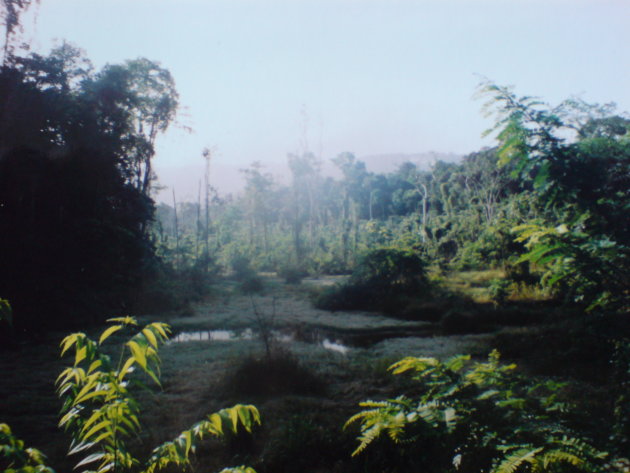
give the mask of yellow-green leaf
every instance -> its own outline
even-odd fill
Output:
[[[99,345],[102,345],[104,341],[108,338],[114,333],[118,331],[123,329],[125,327],[122,325],[113,325],[105,330],[101,335],[99,339]]]
[[[157,348],[158,344],[158,342],[155,335],[154,334],[149,328],[146,328],[142,330],[142,332],[147,339],[150,344],[154,347]]]
[[[132,353],[132,354],[136,361],[142,368],[146,370],[147,366],[147,362],[145,352],[146,354],[146,350],[141,347],[139,343],[132,340],[127,343]]]
[[[102,361],[100,360],[95,360],[95,361],[91,363],[88,369],[87,373],[89,374],[91,373],[102,365]]]
[[[118,375],[118,381],[121,382],[129,371],[131,367],[136,361],[137,360],[133,357],[129,357],[124,364],[120,371]]]
[[[88,441],[92,435],[93,435],[101,430],[106,428],[110,426],[112,422],[108,420],[104,420],[92,427],[86,434],[82,435],[83,440]],[[96,439],[95,442],[97,441]]]
[[[137,322],[135,318],[130,316],[126,316],[124,317],[116,317],[108,319],[107,318],[107,322],[110,322],[119,323],[123,325],[128,325],[137,326]]]

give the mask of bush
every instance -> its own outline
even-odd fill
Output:
[[[168,311],[181,311],[188,310],[192,302],[200,301],[205,296],[209,294],[211,285],[221,270],[212,258],[206,259],[202,257],[192,266],[176,270],[172,265],[156,259],[146,266],[147,275],[141,288],[136,295],[133,307],[134,311],[141,314],[160,313]]]
[[[390,312],[397,312],[401,310],[401,299],[405,296],[418,296],[429,290],[429,283],[427,278],[425,264],[418,254],[412,250],[406,250],[394,248],[380,248],[367,252],[359,262],[347,283],[330,289],[321,294],[315,302],[317,307],[330,310],[386,310]]]
[[[360,425],[359,445],[352,455],[361,453],[377,439],[388,437],[399,445],[400,452],[407,455],[409,463],[402,471],[442,472],[447,471],[507,473],[546,472],[604,471],[607,454],[595,448],[568,426],[568,405],[565,398],[564,384],[553,381],[533,382],[514,373],[516,365],[503,365],[499,363],[499,354],[495,349],[486,362],[470,363],[470,356],[456,356],[442,362],[434,358],[406,358],[391,366],[390,370],[395,374],[410,373],[418,386],[412,397],[401,396],[383,401],[367,401],[360,404],[363,410],[350,418],[345,426],[356,423]]]
[[[230,260],[230,265],[234,273],[234,278],[239,281],[242,281],[248,277],[253,273],[255,273],[254,269],[252,268],[251,259],[247,256],[240,253],[236,253]]]
[[[490,297],[493,302],[498,305],[502,305],[506,300],[509,294],[509,290],[510,282],[504,279],[494,278],[496,279],[491,280],[489,287]]]
[[[540,278],[531,272],[530,263],[526,261],[509,261],[505,266],[506,278],[511,281],[517,283],[522,283],[528,285],[533,285],[539,282]]]
[[[228,380],[228,390],[241,397],[258,398],[265,398],[292,394],[312,396],[324,393],[324,382],[315,373],[301,364],[291,353],[275,350],[272,356],[260,358],[251,357],[244,360]]]
[[[278,276],[284,279],[287,284],[292,284],[297,285],[301,283],[303,278],[307,276],[307,272],[301,268],[297,266],[282,266],[278,272]]]
[[[245,293],[249,294],[262,291],[263,287],[263,283],[262,279],[257,272],[252,266],[250,258],[240,253],[236,253],[231,259],[230,264],[234,273],[234,277],[240,284],[240,289]]]
[[[253,272],[240,281],[240,290],[247,294],[262,292],[264,286],[262,278],[257,274]]]
[[[283,415],[272,413],[275,419],[273,431],[265,445],[261,456],[265,459],[265,472],[282,473],[307,472],[357,471],[346,464],[350,462],[348,454],[353,444],[353,439],[350,433],[340,433],[340,428],[347,414],[346,409],[338,409],[328,404],[323,410],[321,401],[305,398],[282,399],[276,406]]]

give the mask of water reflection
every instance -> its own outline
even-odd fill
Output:
[[[228,330],[213,330],[189,332],[182,332],[178,334],[170,340],[171,342],[182,343],[196,341],[227,341],[248,340],[252,339],[254,335],[252,329],[246,329],[246,330],[239,332]]]
[[[228,341],[251,340],[255,338],[255,334],[253,330],[249,328],[241,331],[227,330],[211,330],[187,332],[181,332],[172,338],[169,343],[182,343],[198,341]],[[299,339],[295,333],[282,331],[274,331],[273,336],[274,340],[284,343],[288,343],[296,341],[304,341],[322,346],[325,349],[342,354],[347,354],[350,348],[339,340],[331,340],[328,338],[323,338],[316,336],[311,336],[306,339]]]
[[[327,339],[324,339],[322,343],[323,348],[340,353],[345,355],[348,352],[349,348],[348,346],[344,345],[338,341],[331,341]]]

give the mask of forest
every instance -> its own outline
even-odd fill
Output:
[[[495,144],[466,154],[459,162],[404,163],[392,172],[374,172],[351,151],[329,158],[309,150],[288,154],[289,182],[271,174],[260,160],[242,168],[243,191],[224,195],[213,185],[214,150],[199,151],[205,167],[192,201],[157,202],[156,142],[176,121],[180,100],[173,75],[157,61],[139,58],[96,68],[81,49],[64,41],[47,54],[25,51],[18,41],[22,15],[39,3],[32,0],[4,0],[0,5],[5,30],[0,89],[0,465],[5,472],[155,472],[159,471],[286,472],[630,472],[630,116],[612,103],[590,103],[574,95],[555,105],[484,78],[474,92]],[[326,159],[335,166],[334,176],[324,171]]]

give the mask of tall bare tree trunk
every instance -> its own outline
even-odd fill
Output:
[[[179,259],[180,255],[179,242],[178,217],[177,212],[177,204],[174,187],[172,190],[173,199],[174,219],[174,228],[176,245],[175,252],[175,264],[176,268],[179,268]]]

